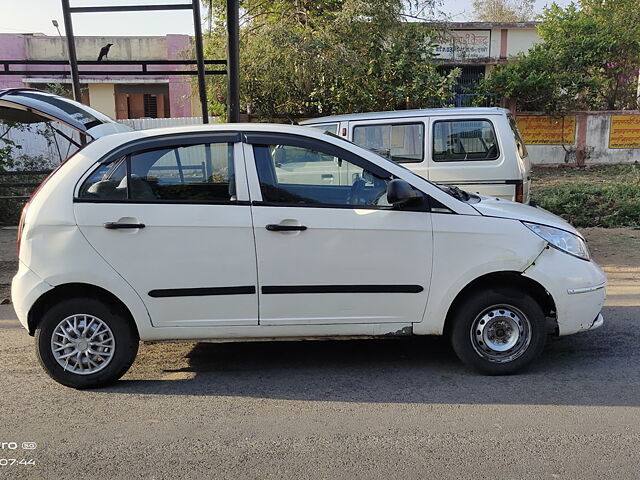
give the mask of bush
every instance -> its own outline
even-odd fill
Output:
[[[602,167],[559,169],[536,169],[534,175],[539,178],[533,182],[532,196],[538,205],[562,217],[577,227],[629,227],[640,228],[640,168],[634,164]]]

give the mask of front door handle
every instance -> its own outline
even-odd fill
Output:
[[[303,225],[291,225],[271,224],[267,224],[265,228],[269,231],[279,232],[282,231],[303,231],[307,230],[307,227]]]
[[[104,228],[109,229],[138,229],[145,228],[145,224],[141,223],[126,223],[112,222],[108,222],[104,224]]]

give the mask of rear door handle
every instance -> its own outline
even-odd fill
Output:
[[[291,225],[271,224],[267,224],[265,228],[269,231],[279,232],[280,231],[303,231],[307,230],[307,227],[303,225]]]
[[[138,229],[145,228],[146,225],[142,223],[126,223],[112,222],[108,222],[104,224],[104,228],[109,229]]]

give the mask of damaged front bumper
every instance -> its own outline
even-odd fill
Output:
[[[566,335],[598,328],[603,325],[604,319],[601,312],[605,299],[606,276],[597,264],[577,258],[553,248],[545,248],[532,264],[523,272],[524,276],[528,277],[542,285],[553,298],[556,308],[556,318],[559,335]]]

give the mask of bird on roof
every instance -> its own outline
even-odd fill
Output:
[[[109,43],[108,44],[102,47],[99,53],[99,55],[97,61],[102,61],[104,57],[104,59],[108,60],[108,55],[110,48],[113,44]]]

